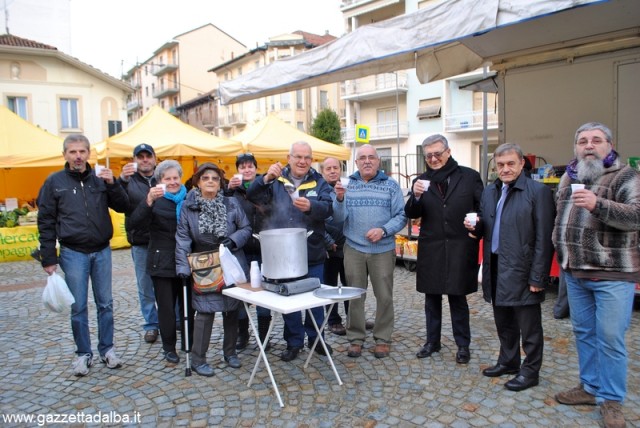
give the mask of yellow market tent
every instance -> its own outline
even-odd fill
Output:
[[[196,162],[210,161],[226,165],[225,170],[235,169],[235,155],[243,151],[241,142],[221,138],[199,130],[181,121],[158,106],[154,106],[140,119],[132,126],[124,131],[96,144],[98,158],[101,163],[103,159],[108,159],[109,166],[116,171],[120,170],[121,165],[131,160],[134,147],[142,142],[152,146],[159,161],[166,159],[181,160],[184,171],[183,179],[187,180],[192,173]]]
[[[62,154],[63,148],[63,139],[39,128],[21,118],[5,107],[0,104],[0,177],[1,181],[0,190],[0,200],[14,197],[19,199],[21,203],[34,201],[43,182],[50,173],[62,169],[65,162]],[[95,153],[92,149],[92,158],[95,158]]]
[[[327,157],[334,157],[341,160],[348,160],[350,156],[350,150],[343,146],[327,142],[305,133],[286,123],[274,115],[270,115],[259,122],[233,137],[236,140],[241,141],[246,151],[251,152],[259,162],[265,162],[285,161],[290,149],[291,144],[300,141],[308,142],[313,150],[314,162],[321,162]]]

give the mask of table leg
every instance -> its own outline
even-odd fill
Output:
[[[338,381],[339,385],[343,385],[341,379],[334,364],[331,354],[328,349],[325,342],[321,332],[323,331],[328,321],[328,316],[324,316],[324,321],[319,329],[311,310],[312,309],[307,309],[307,316],[311,317],[312,322],[315,329],[318,334],[314,342],[309,351],[309,355],[305,361],[304,368],[307,368],[311,358],[314,353],[315,347],[319,341],[324,349],[333,371]],[[329,314],[337,302],[333,302],[329,307]]]
[[[259,354],[248,382],[248,386],[251,386],[261,360],[263,360],[271,381],[274,390],[277,396],[281,408],[285,406],[284,405],[277,385],[271,370],[266,353],[265,354],[264,347],[267,342],[268,344],[269,337],[275,321],[275,316],[272,317],[268,332],[263,343],[259,340],[259,333],[253,319],[250,315],[248,302],[243,302],[246,310],[251,327],[259,349]],[[279,315],[275,311],[274,314]]]

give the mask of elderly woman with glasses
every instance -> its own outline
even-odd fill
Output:
[[[159,326],[165,360],[175,364],[181,360],[176,351],[176,344],[177,340],[175,306],[179,300],[182,308],[182,282],[176,272],[175,254],[176,240],[176,230],[181,211],[187,192],[186,188],[181,182],[183,172],[180,164],[174,160],[165,160],[156,167],[154,176],[158,185],[150,188],[146,198],[142,200],[131,214],[129,224],[132,229],[143,228],[150,231],[147,258],[147,271],[152,279],[158,310]],[[189,322],[189,336],[191,336],[193,323]],[[182,340],[184,349],[184,338],[184,334]],[[192,314],[189,309],[190,319]]]
[[[191,271],[186,255],[195,252],[209,251],[218,248],[221,243],[234,254],[243,268],[248,279],[248,266],[242,249],[251,235],[251,226],[241,206],[235,198],[224,196],[220,186],[224,181],[224,171],[213,163],[203,163],[192,178],[194,187],[187,196],[181,215],[176,235],[176,252],[177,274],[183,276],[190,276]],[[210,341],[215,312],[222,312],[224,333],[223,352],[225,362],[232,368],[242,367],[235,348],[237,338],[239,301],[219,293],[198,294],[194,292],[192,298],[192,304],[197,313],[195,317],[192,365],[192,369],[200,375],[209,377],[214,375],[213,368],[205,361]]]

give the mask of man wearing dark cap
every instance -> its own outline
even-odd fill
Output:
[[[141,311],[144,319],[144,340],[148,343],[154,343],[158,337],[158,317],[154,290],[152,281],[146,270],[147,248],[149,240],[149,231],[145,229],[135,229],[129,226],[129,216],[141,202],[146,199],[150,188],[156,185],[154,174],[156,163],[156,157],[153,147],[144,143],[136,146],[133,151],[133,162],[124,166],[118,180],[128,193],[130,204],[129,208],[125,214],[125,227],[128,241],[131,245],[131,252],[135,270]]]

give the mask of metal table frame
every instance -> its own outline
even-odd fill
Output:
[[[323,347],[339,385],[342,385],[342,381],[337,371],[331,355],[321,334],[328,321],[328,316],[325,316],[322,325],[318,326],[311,312],[312,308],[329,305],[331,310],[336,303],[349,300],[361,297],[356,296],[338,299],[317,298],[312,292],[303,293],[291,296],[282,296],[269,291],[252,289],[248,284],[243,284],[237,287],[223,290],[223,294],[242,301],[249,315],[249,303],[266,308],[280,315],[300,311],[306,311],[311,318],[314,327],[318,334],[310,350],[304,365],[304,369],[308,366],[318,342]],[[262,359],[264,363],[281,407],[285,407],[271,369],[264,347],[269,339],[272,330],[277,316],[272,316],[268,332],[263,343],[260,343],[258,329],[253,319],[250,315],[248,318],[259,349],[259,353],[247,386],[251,386]],[[332,288],[323,284],[322,287]]]

